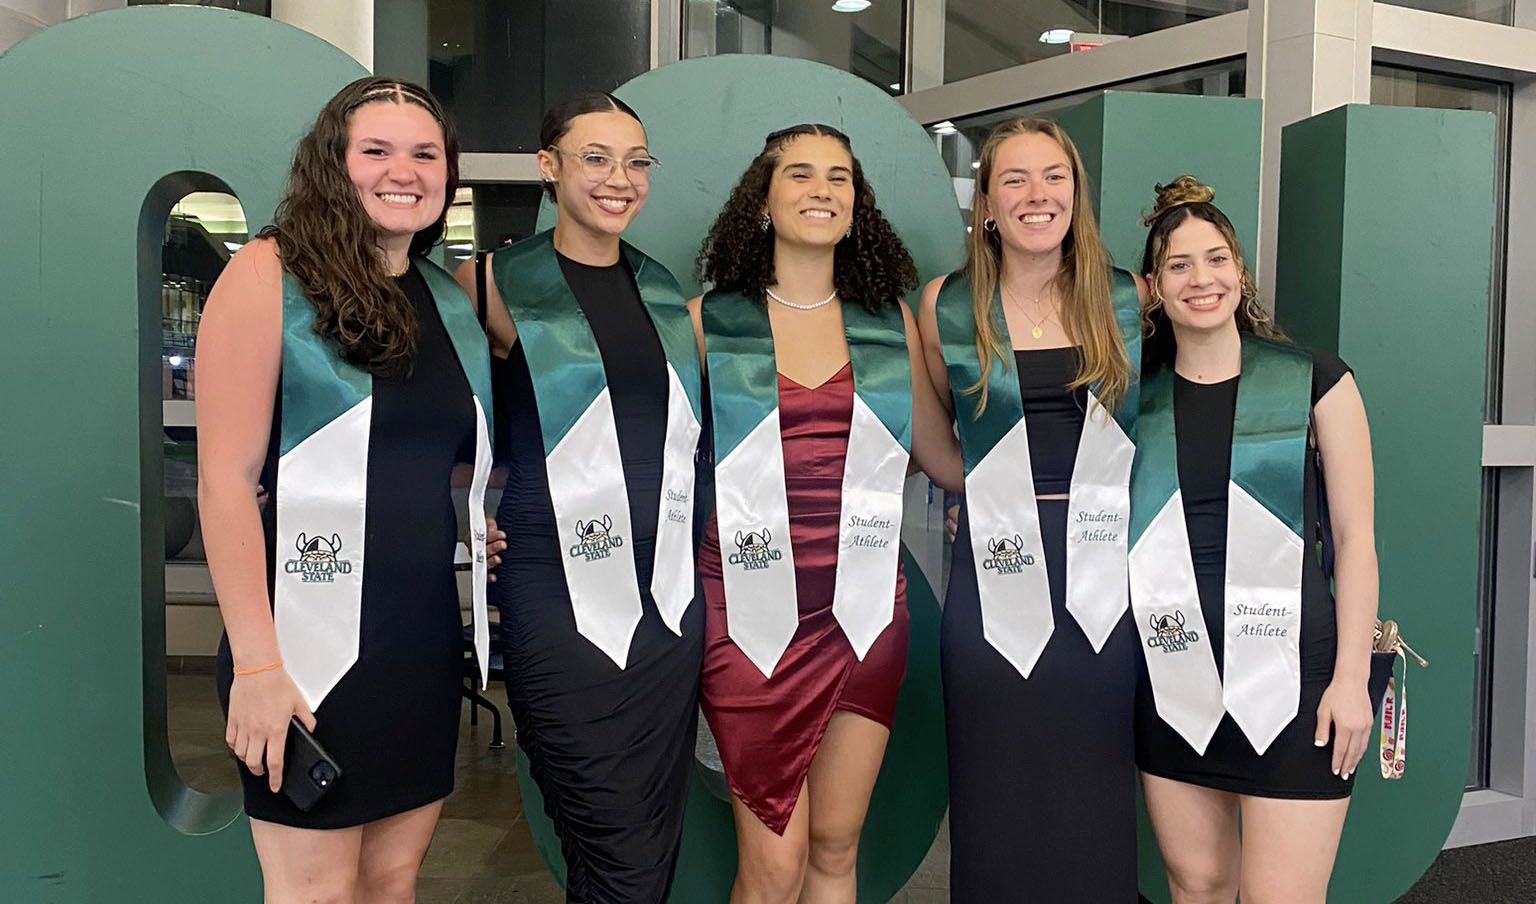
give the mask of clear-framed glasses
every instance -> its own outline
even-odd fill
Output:
[[[616,165],[621,165],[627,177],[634,182],[647,182],[655,168],[660,165],[660,160],[647,154],[620,159],[608,154],[597,151],[587,151],[575,152],[551,145],[548,149],[563,156],[576,158],[582,166],[585,177],[594,182],[599,182],[609,177]]]

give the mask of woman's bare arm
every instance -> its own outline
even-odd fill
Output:
[[[912,398],[912,455],[914,463],[936,484],[945,489],[958,492],[963,490],[964,468],[960,447],[953,428],[953,419],[943,403],[930,376],[922,337],[914,317],[903,302],[902,309],[911,370]]]
[[[275,241],[258,239],[248,243],[232,259],[213,288],[200,321],[197,340],[198,495],[200,520],[209,567],[236,670],[255,669],[281,661],[267,589],[267,560],[256,491],[269,440],[281,364],[281,271]],[[284,669],[278,667],[236,677],[231,690],[225,742],[256,776],[268,771],[270,788],[278,791],[289,718],[295,714],[312,727],[315,720]]]
[[[517,334],[515,324],[497,287],[492,270],[493,253],[487,253],[484,262],[486,273],[486,292],[488,299],[483,300],[478,297],[477,290],[474,258],[466,259],[456,270],[453,276],[469,297],[478,315],[482,305],[487,303],[485,323],[491,352],[498,357],[506,358],[517,341]]]

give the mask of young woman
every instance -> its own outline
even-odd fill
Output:
[[[1021,118],[996,127],[981,148],[965,269],[930,282],[923,292],[920,321],[929,377],[953,413],[966,460],[965,492],[940,637],[950,769],[951,892],[955,902],[1028,901],[1134,902],[1137,898],[1133,726],[1135,639],[1125,614],[1126,539],[1135,393],[1132,368],[1139,351],[1138,286],[1131,274],[1112,268],[1096,228],[1083,164],[1069,137],[1051,121]]]
[[[1212,204],[1212,190],[1187,176],[1159,189],[1142,264],[1153,291],[1147,309],[1146,366],[1133,485],[1131,580],[1135,622],[1144,642],[1145,677],[1137,695],[1137,755],[1147,804],[1177,904],[1264,902],[1324,902],[1357,763],[1365,750],[1373,718],[1367,687],[1377,591],[1370,439],[1363,404],[1347,365],[1332,355],[1287,345],[1261,305],[1229,219]],[[1337,604],[1314,549],[1331,541],[1336,557]],[[1326,500],[1316,492],[1325,469]]]
[[[801,125],[774,132],[740,179],[700,253],[699,272],[714,290],[691,304],[708,364],[715,459],[716,516],[708,525],[700,560],[707,616],[702,698],[732,794],[739,857],[732,902],[854,902],[857,843],[883,754],[905,665],[908,623],[899,555],[903,485],[910,456],[948,487],[960,482],[959,451],[924,372],[915,326],[900,295],[917,284],[913,261],[880,211],[846,135],[827,125]]]
[[[656,160],[647,151],[645,130],[633,110],[608,94],[575,95],[545,113],[539,167],[558,212],[554,228],[490,255],[486,298],[492,351],[511,358],[497,392],[507,399],[510,470],[497,519],[513,538],[497,586],[511,707],[518,735],[562,842],[570,902],[660,902],[666,898],[676,858],[694,747],[703,620],[694,600],[693,469],[699,430],[699,362],[684,299],[671,273],[620,238],[646,200]],[[475,283],[468,263],[458,274],[468,288]]]
[[[369,77],[349,85],[328,102],[296,150],[286,195],[271,226],[237,253],[215,286],[199,328],[199,496],[209,563],[227,633],[218,655],[218,686],[227,714],[226,741],[242,763],[246,807],[269,901],[413,901],[416,873],[453,780],[463,665],[462,627],[452,564],[459,526],[450,494],[450,475],[457,461],[476,463],[469,505],[476,574],[483,579],[502,542],[483,520],[490,391],[485,343],[453,279],[421,255],[439,239],[457,179],[457,141],[439,103],[417,85]],[[340,777],[311,809],[301,811],[281,790],[290,716],[307,726],[341,769]],[[257,509],[257,484],[273,489],[264,511]],[[485,599],[483,589],[475,597],[476,622],[483,627]]]

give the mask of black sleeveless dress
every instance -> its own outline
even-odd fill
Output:
[[[962,504],[941,628],[941,669],[944,686],[950,782],[951,900],[957,903],[1036,902],[1043,904],[1125,904],[1138,900],[1133,711],[1136,677],[1136,633],[1129,619],[1121,619],[1097,655],[1065,604],[1067,499],[1037,500],[1055,629],[1027,680],[985,640],[966,509]],[[1015,351],[1036,495],[1067,494],[1084,421],[1085,391],[1066,391],[1079,366],[1076,348]]]
[[[471,389],[423,278],[413,265],[398,283],[415,308],[420,326],[414,366],[405,377],[374,377],[367,471],[366,547],[358,660],[326,697],[316,712],[316,738],[341,767],[342,777],[308,814],[240,766],[247,813],[254,818],[296,827],[329,829],[360,825],[444,799],[452,791],[464,657],[461,613],[453,569],[454,547],[461,529],[451,496],[451,473],[456,463],[473,461],[475,430]],[[263,513],[267,562],[275,562],[276,476],[281,410],[276,411],[261,483],[271,494]],[[227,714],[232,667],[227,637],[221,641],[216,666],[217,691]]]
[[[561,270],[588,321],[601,354],[611,397],[629,503],[642,612],[624,670],[577,631],[564,572],[547,476],[536,397],[521,343],[497,371],[497,394],[505,397],[509,423],[502,432],[509,472],[497,518],[509,541],[490,596],[500,611],[509,698],[518,737],[560,839],[567,868],[567,899],[572,902],[662,902],[670,887],[693,760],[704,631],[702,606],[691,605],[682,618],[680,638],[665,625],[650,592],[661,485],[668,393],[666,358],[626,263],[596,268],[559,256]]]
[[[1313,742],[1317,706],[1334,673],[1337,633],[1334,597],[1315,551],[1318,543],[1318,470],[1315,450],[1309,448],[1304,471],[1304,546],[1300,634],[1301,682],[1298,714],[1260,756],[1229,714],[1224,716],[1202,757],[1158,715],[1144,659],[1139,659],[1136,742],[1138,767],[1153,775],[1244,795],[1290,799],[1338,799],[1350,795],[1355,776],[1345,779],[1332,773],[1332,746],[1316,747]],[[1228,497],[1233,422],[1240,377],[1213,384],[1199,384],[1174,376],[1174,411],[1178,469],[1186,524],[1201,608],[1218,672],[1223,664]],[[1312,399],[1314,405],[1351,370],[1341,359],[1326,352],[1313,352]]]

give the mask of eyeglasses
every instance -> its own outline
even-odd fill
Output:
[[[604,153],[595,151],[573,152],[551,145],[548,149],[561,155],[578,159],[582,166],[585,177],[594,182],[599,182],[608,178],[620,162],[626,175],[632,182],[642,183],[647,182],[653,169],[661,164],[654,156],[644,155],[620,159]]]

